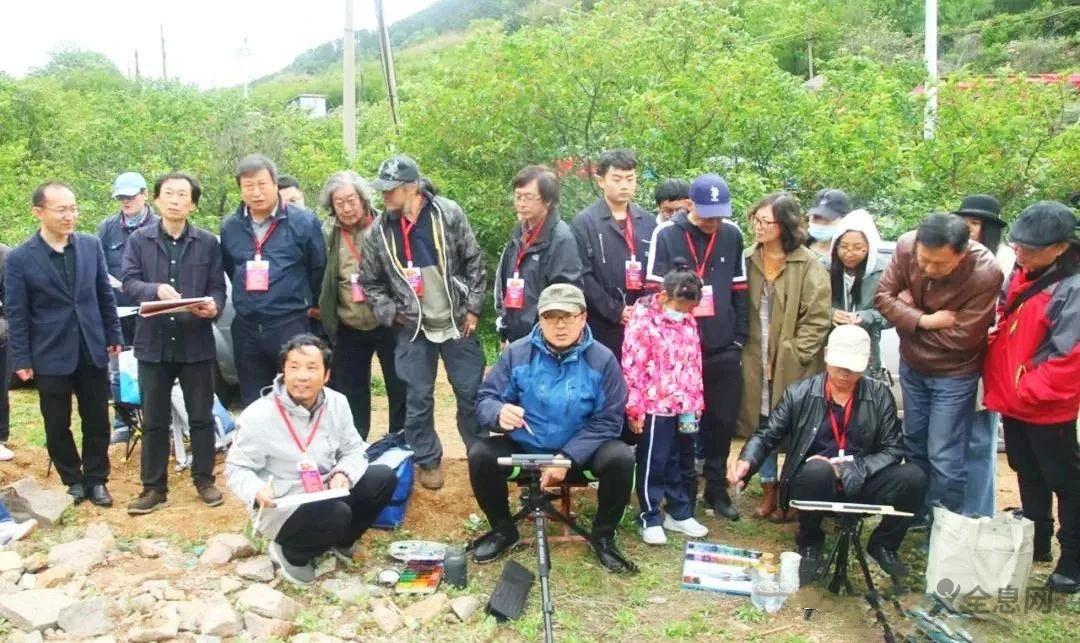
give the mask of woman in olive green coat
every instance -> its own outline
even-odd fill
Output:
[[[749,337],[742,355],[743,388],[737,430],[739,435],[748,437],[764,422],[790,384],[823,371],[823,348],[832,323],[829,276],[815,254],[803,246],[807,235],[801,226],[801,214],[798,202],[787,193],[774,193],[761,200],[748,214],[755,236],[755,244],[746,251],[749,297]],[[777,506],[777,463],[775,451],[760,469],[763,492],[762,501],[753,513],[758,517],[768,517],[775,522],[782,522],[788,518]]]

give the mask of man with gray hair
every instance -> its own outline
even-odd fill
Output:
[[[276,165],[262,154],[251,154],[237,164],[235,175],[243,203],[221,224],[220,237],[224,268],[233,285],[232,293],[236,315],[231,328],[233,345],[242,402],[247,405],[255,401],[263,389],[271,384],[277,371],[277,357],[281,347],[292,337],[310,330],[309,317],[317,314],[316,299],[321,290],[326,257],[325,245],[318,221],[311,212],[283,202],[278,194]]]
[[[372,188],[355,172],[347,170],[334,173],[323,186],[320,196],[320,206],[331,214],[322,226],[328,254],[319,302],[320,317],[327,336],[334,345],[337,361],[330,380],[330,387],[346,396],[359,435],[367,441],[371,424],[371,372],[373,355],[378,355],[389,403],[388,431],[394,433],[404,429],[405,413],[405,387],[395,371],[395,341],[391,328],[380,326],[374,315],[358,275],[364,241],[381,215],[374,209]]]

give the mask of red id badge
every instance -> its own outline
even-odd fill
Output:
[[[304,492],[317,492],[323,490],[322,477],[317,467],[313,461],[305,459],[299,461],[297,465],[300,479]]]
[[[702,296],[699,303],[692,313],[694,317],[710,317],[715,315],[715,311],[713,289],[712,285],[705,285],[702,289]]]
[[[507,309],[519,309],[523,308],[525,299],[525,283],[523,279],[519,278],[516,272],[515,276],[507,279],[504,300],[504,304]]]
[[[366,301],[366,296],[362,286],[359,280],[359,274],[352,274],[350,277],[350,285],[351,303],[362,303]]]
[[[423,283],[420,269],[410,266],[404,269],[404,273],[407,281],[410,287],[418,298],[422,297],[423,293]]]
[[[270,278],[269,271],[269,262],[257,258],[246,262],[245,273],[245,290],[249,292],[264,292],[268,290]]]
[[[641,290],[643,286],[642,273],[642,264],[634,259],[630,259],[625,262],[625,285],[626,289],[632,291]]]

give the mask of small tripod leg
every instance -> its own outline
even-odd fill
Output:
[[[534,525],[535,541],[537,549],[538,573],[540,580],[541,594],[545,633],[545,643],[553,643],[553,618],[554,608],[550,594],[549,580],[550,562],[546,530],[545,512],[543,506],[537,505],[532,514]]]
[[[895,639],[894,635],[882,609],[880,601],[880,595],[873,582],[866,557],[859,540],[857,532],[853,542],[856,557],[861,568],[867,588],[867,592],[864,597],[875,613],[875,616],[883,631],[884,640],[888,643],[893,643]]]

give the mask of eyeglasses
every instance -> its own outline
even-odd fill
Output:
[[[568,325],[582,316],[580,312],[579,314],[545,314],[540,316],[540,320],[553,326]]]
[[[540,195],[531,193],[516,193],[512,196],[515,203],[533,203],[537,201],[541,200]]]
[[[124,202],[128,202],[133,200],[137,198],[141,194],[136,194],[134,195],[118,195],[115,197],[117,201]]]
[[[753,226],[767,227],[777,223],[777,220],[768,220],[755,216],[751,218],[751,222]]]
[[[360,199],[357,195],[353,195],[345,199],[333,200],[332,204],[335,210],[341,210],[348,206],[354,207],[358,207],[361,203]]]
[[[868,252],[868,247],[864,245],[859,245],[851,246],[853,245],[840,244],[838,247],[838,252],[846,254],[860,254]]]
[[[70,215],[75,216],[79,214],[79,210],[78,206],[65,206],[67,207],[56,208],[40,207],[44,210],[62,216]]]

